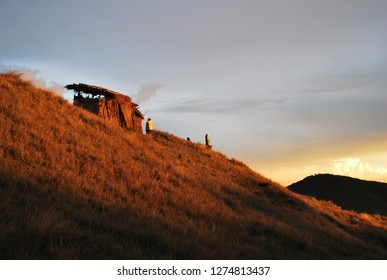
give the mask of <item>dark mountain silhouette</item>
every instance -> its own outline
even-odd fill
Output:
[[[294,192],[301,194],[312,196],[320,200],[326,200],[331,201],[344,209],[357,211],[357,212],[363,213],[387,215],[387,184],[378,182],[361,180],[345,176],[341,176],[328,174],[317,174],[319,175],[310,176],[300,181],[289,186],[288,189]]]
[[[0,258],[5,259],[387,259],[387,219],[382,216],[374,216],[345,211],[332,204],[296,194],[258,174],[239,161],[225,156],[199,143],[192,143],[165,132],[157,131],[149,135],[134,133],[112,124],[48,91],[38,89],[11,73],[0,75]]]

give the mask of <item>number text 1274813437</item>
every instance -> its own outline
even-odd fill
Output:
[[[270,271],[270,267],[230,267],[224,266],[226,267],[212,267],[211,270],[211,275],[259,275],[261,276],[268,275],[269,271]]]

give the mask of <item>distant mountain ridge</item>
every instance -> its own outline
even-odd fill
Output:
[[[326,200],[331,201],[344,209],[373,214],[387,215],[387,183],[363,180],[345,176],[326,174],[317,174],[319,175],[309,176],[302,180],[289,186],[288,189],[292,191],[300,194],[312,196],[320,200]]]

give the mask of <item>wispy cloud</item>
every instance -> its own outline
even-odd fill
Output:
[[[158,83],[151,83],[149,84],[143,85],[139,90],[135,98],[136,102],[140,104],[149,100],[155,95],[156,95],[158,90],[162,87],[162,85]]]
[[[209,97],[189,98],[174,100],[164,105],[160,110],[177,113],[197,113],[220,114],[231,114],[244,112],[251,110],[256,110],[258,109],[265,110],[277,108],[286,100],[282,96],[274,95],[268,96],[270,95],[257,94],[257,96],[248,96],[226,97]]]
[[[2,65],[0,66],[0,70],[1,72],[10,71],[14,71],[21,74],[21,78],[26,81],[30,81],[31,82],[36,86],[43,89],[47,89],[53,91],[59,95],[63,95],[64,91],[64,86],[54,81],[47,82],[45,79],[38,77],[41,72],[40,70],[34,69],[28,67],[22,66],[23,67],[11,66]]]
[[[367,87],[376,85],[381,87],[385,85],[385,78],[387,74],[387,68],[385,67],[374,66],[370,69],[364,69],[361,71],[355,70],[339,72],[335,73],[331,73],[311,78],[305,81],[305,88],[301,89],[299,93],[307,93],[311,94],[316,93],[326,93],[341,92],[350,91],[356,89],[363,89]]]

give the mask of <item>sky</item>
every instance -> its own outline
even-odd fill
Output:
[[[25,73],[40,85],[55,90],[71,101],[73,92],[64,90],[63,86],[72,83],[87,83],[104,87],[130,95],[140,106],[140,110],[148,117],[152,117],[156,128],[196,142],[204,143],[204,135],[209,132],[214,149],[244,162],[257,172],[285,186],[317,173],[332,173],[387,183],[387,1],[381,0],[210,0],[109,0],[71,0],[61,1],[39,0],[0,0],[0,71],[15,69]]]

